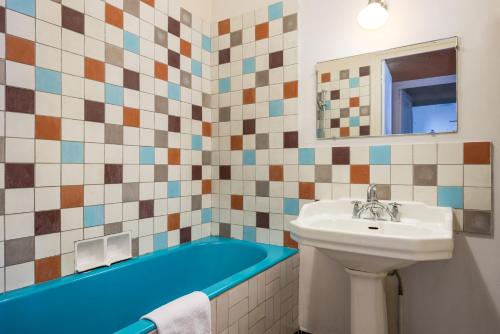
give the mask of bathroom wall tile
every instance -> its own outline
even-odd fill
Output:
[[[413,184],[417,186],[437,186],[437,165],[413,165]]]
[[[469,143],[464,143],[464,164],[491,164],[491,143],[487,142],[471,142]]]

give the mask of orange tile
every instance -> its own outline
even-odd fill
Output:
[[[250,88],[248,89],[244,89],[243,92],[243,104],[251,104],[255,103],[256,97],[256,93],[255,88]]]
[[[168,214],[167,219],[167,225],[168,231],[177,230],[180,228],[180,214],[178,213],[171,213],[173,214]]]
[[[283,94],[285,99],[298,97],[298,81],[291,81],[289,82],[285,82],[283,88]]]
[[[464,164],[491,164],[491,142],[470,142],[468,143],[464,143]]]
[[[29,65],[35,65],[35,43],[31,41],[13,36],[9,35],[6,35],[5,40],[5,45],[6,59],[12,61]]]
[[[348,137],[350,134],[350,129],[347,127],[343,127],[341,128],[340,129],[340,137]]]
[[[370,182],[370,169],[369,165],[351,165],[350,168],[350,175],[351,183],[356,184],[369,184]]]
[[[154,7],[155,5],[155,0],[140,0],[143,2],[149,5],[149,6]]]
[[[313,200],[315,197],[315,186],[314,182],[299,182],[299,198],[302,199],[308,199]]]
[[[106,23],[113,25],[121,29],[123,29],[123,11],[118,8],[106,3],[105,10],[105,17]]]
[[[323,83],[332,81],[331,80],[331,75],[328,71],[328,73],[322,73],[321,76],[321,82]]]
[[[211,194],[212,187],[211,184],[211,180],[202,180],[202,194]]]
[[[85,78],[97,81],[104,82],[105,78],[105,65],[103,62],[90,58],[85,57]]]
[[[69,185],[67,186],[61,186],[61,208],[69,208],[82,207],[84,203],[84,185]]]
[[[269,26],[268,22],[264,22],[266,23],[262,23],[255,26],[255,41],[263,39],[268,38],[269,34]]]
[[[291,235],[289,231],[284,231],[283,234],[284,232],[283,238],[284,236],[283,245],[286,247],[294,248],[298,248],[298,243],[294,240],[291,237]]]
[[[155,61],[155,78],[162,79],[160,80],[168,81],[168,66],[165,64],[157,61],[156,63]]]
[[[204,136],[211,137],[211,123],[207,122],[202,122],[202,135]]]
[[[127,107],[123,107],[123,125],[126,126],[135,127],[139,127],[140,125],[140,113],[138,109]]]
[[[236,210],[243,210],[243,196],[241,195],[231,195],[231,209]]]
[[[168,151],[168,164],[177,165],[181,164],[180,163],[180,149],[178,148],[169,148]]]
[[[181,38],[180,45],[180,53],[185,56],[189,58],[191,58],[191,43],[188,42],[182,39]]]
[[[236,136],[231,136],[231,150],[242,150],[243,148],[243,138],[242,136],[234,135]]]
[[[349,102],[349,106],[352,107],[359,107],[360,104],[359,97],[351,97]]]
[[[61,277],[61,262],[59,254],[58,256],[49,257],[41,259],[35,261],[35,283],[39,283]]]
[[[228,19],[221,21],[218,22],[218,34],[221,35],[228,34],[230,31],[230,20]]]
[[[270,165],[269,168],[269,177],[270,181],[283,181],[284,178],[283,177],[284,174],[282,165]]]
[[[36,115],[35,120],[35,139],[59,140],[61,139],[61,120],[59,117],[55,117]]]

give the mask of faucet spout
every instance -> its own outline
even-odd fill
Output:
[[[372,202],[376,202],[378,201],[377,194],[377,188],[376,184],[370,184],[367,190],[367,202],[371,203]]]

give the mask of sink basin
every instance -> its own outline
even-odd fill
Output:
[[[430,206],[417,202],[400,202],[401,222],[359,219],[352,218],[353,206],[351,198],[340,200],[324,200],[304,205],[297,219],[290,223],[291,236],[300,244],[314,247],[341,263],[350,275],[351,281],[351,334],[387,334],[387,318],[385,301],[384,282],[385,277],[389,272],[406,267],[420,261],[451,259],[453,250],[453,219],[451,208]]]

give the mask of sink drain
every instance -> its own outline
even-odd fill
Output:
[[[372,226],[367,227],[372,230],[378,230],[379,228],[380,227]]]

